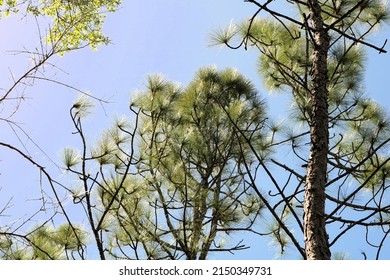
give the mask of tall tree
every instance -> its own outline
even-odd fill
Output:
[[[26,237],[25,242],[15,242],[15,236],[8,235],[0,245],[4,258],[77,259],[87,258],[86,252],[88,248],[95,247],[101,259],[111,258],[130,259],[207,259],[211,253],[230,252],[247,249],[242,240],[231,245],[229,235],[235,232],[255,232],[253,225],[266,206],[258,196],[254,195],[252,182],[246,179],[255,159],[249,145],[244,144],[243,137],[249,138],[266,153],[271,136],[266,134],[267,130],[264,125],[266,119],[265,106],[251,82],[233,69],[219,71],[213,67],[200,69],[192,82],[184,88],[157,75],[149,77],[145,92],[139,93],[130,106],[134,118],[132,127],[126,117],[118,119],[112,127],[103,132],[100,140],[92,146],[84,130],[84,119],[93,104],[84,96],[76,100],[70,111],[71,118],[81,142],[81,149],[66,148],[63,153],[63,160],[68,179],[75,188],[63,183],[62,187],[73,200],[74,209],[62,212],[68,222],[55,229],[44,225],[33,229]],[[69,218],[72,211],[77,211],[80,218],[88,222],[82,228],[75,219]],[[87,236],[92,236],[92,245],[87,245]]]
[[[236,120],[238,126],[244,133],[260,143],[264,138],[261,124],[264,120],[265,108],[252,84],[235,70],[218,71],[212,67],[200,70],[188,87],[184,88],[159,76],[149,76],[145,93],[140,93],[131,106],[139,119],[139,129],[129,135],[123,125],[107,132],[91,157],[83,155],[83,161],[97,160],[101,167],[94,178],[89,178],[85,171],[68,168],[75,174],[83,174],[83,178],[91,183],[91,187],[84,189],[92,191],[95,184],[102,209],[95,208],[96,202],[87,202],[87,194],[81,198],[80,202],[93,212],[103,212],[94,224],[105,224],[104,220],[111,220],[109,234],[105,234],[109,240],[109,248],[102,249],[115,258],[178,259],[206,259],[211,252],[232,252],[247,248],[240,242],[234,245],[223,244],[229,233],[236,231],[250,231],[255,220],[264,206],[252,193],[250,186],[244,179],[246,170],[242,167],[243,156],[247,161],[252,157],[250,151],[239,145],[235,129],[224,111],[230,112],[230,116]],[[137,155],[133,161],[126,160],[128,153],[125,147],[126,143],[128,148],[139,142],[139,147],[134,147]],[[113,138],[118,139],[118,129],[128,135],[133,143],[108,140]],[[95,229],[99,233],[105,228],[98,225]],[[91,219],[97,216],[88,213]],[[99,240],[96,244],[102,244],[104,240]],[[77,129],[82,137],[82,129]]]
[[[246,47],[255,47],[261,52],[260,61],[260,71],[270,88],[291,88],[293,95],[294,105],[298,111],[297,116],[307,124],[308,131],[290,137],[292,148],[296,149],[297,140],[305,135],[310,135],[310,151],[305,160],[306,174],[297,176],[304,182],[303,215],[303,225],[299,224],[303,232],[305,252],[299,250],[305,259],[327,259],[331,258],[330,247],[334,242],[329,243],[326,224],[338,220],[349,224],[351,228],[357,225],[370,225],[360,220],[340,220],[336,216],[343,207],[361,209],[367,207],[370,202],[377,199],[376,193],[364,204],[358,206],[353,202],[356,196],[371,181],[367,177],[373,176],[377,173],[383,174],[382,180],[374,183],[381,193],[387,192],[386,183],[388,179],[388,157],[380,154],[388,142],[388,121],[377,105],[361,97],[361,73],[364,69],[362,46],[368,46],[384,54],[385,49],[369,43],[367,38],[379,25],[389,19],[389,14],[385,3],[373,0],[351,1],[347,0],[335,1],[286,1],[286,6],[295,8],[299,15],[295,17],[272,8],[273,0],[264,2],[247,0],[259,8],[250,21],[239,25],[230,25],[227,29],[216,32],[213,39],[218,43],[223,43],[233,48]],[[365,173],[360,167],[366,163],[376,157],[375,168],[365,169],[367,181],[362,182],[357,177],[357,189],[344,199],[336,199],[328,194],[331,187],[345,177],[355,176],[356,172]],[[354,142],[347,149],[347,134],[344,129],[352,126],[352,131],[358,128],[359,134],[363,122],[371,128],[364,131],[371,140],[368,148],[362,142],[358,149]],[[383,214],[389,215],[387,208],[377,205],[363,221],[374,215],[379,215],[380,224],[387,225],[389,220],[381,218]],[[325,198],[336,203],[335,209],[328,215],[325,210]],[[368,116],[368,111],[360,106],[367,106],[374,109],[378,118],[372,123]],[[267,12],[273,19],[258,19],[261,12]],[[231,44],[236,35],[242,38],[237,47]],[[287,205],[291,202],[279,191]],[[286,170],[296,175],[292,168],[284,166]],[[335,175],[338,168],[338,176],[329,180],[329,176]],[[384,230],[384,240],[389,232]],[[343,183],[337,191],[343,191]],[[366,155],[359,157],[358,152]],[[337,235],[336,240],[341,236]]]
[[[322,15],[321,7],[318,1],[314,0],[307,2],[309,9],[309,16],[312,27],[311,33],[313,37],[312,63],[311,68],[312,87],[310,91],[311,102],[312,108],[310,121],[311,149],[308,163],[305,192],[304,205],[304,232],[306,257],[309,259],[330,259],[331,254],[328,244],[328,238],[325,227],[325,190],[327,179],[327,165],[328,141],[329,136],[328,125],[328,73],[327,60],[330,40],[329,35],[324,26]]]
[[[141,146],[139,147],[141,160],[138,169],[143,179],[138,183],[149,190],[147,200],[155,208],[148,218],[148,222],[153,228],[142,234],[160,243],[158,247],[164,246],[167,256],[190,259],[206,259],[210,252],[219,251],[233,251],[246,248],[240,243],[231,247],[222,244],[230,232],[252,230],[252,225],[264,206],[260,200],[254,196],[250,186],[245,180],[246,172],[242,161],[251,161],[253,156],[247,145],[239,146],[241,136],[234,131],[238,128],[260,146],[266,138],[262,129],[265,119],[265,109],[254,88],[253,84],[235,70],[229,69],[220,72],[213,68],[202,68],[187,88],[181,89],[176,85],[165,81],[159,76],[149,78],[148,91],[134,102],[142,110]],[[132,228],[140,228],[139,224],[132,224]],[[235,120],[234,126],[227,116]],[[129,213],[127,220],[132,220]]]

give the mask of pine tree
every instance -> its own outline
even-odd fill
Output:
[[[213,37],[214,43],[227,45],[233,49],[241,46],[257,48],[260,52],[259,70],[267,86],[271,89],[279,89],[292,91],[295,117],[304,124],[306,130],[289,133],[289,138],[274,142],[275,146],[288,143],[298,158],[306,168],[306,175],[301,174],[290,167],[275,160],[276,164],[297,177],[300,183],[295,192],[286,194],[286,190],[278,188],[278,192],[289,211],[295,212],[294,217],[304,236],[304,252],[300,245],[293,242],[304,259],[327,259],[331,257],[330,248],[338,239],[352,228],[359,225],[368,229],[379,225],[383,225],[383,239],[378,248],[378,256],[388,232],[388,207],[383,199],[389,177],[389,158],[385,152],[389,139],[389,126],[388,117],[379,106],[372,101],[362,96],[362,74],[364,70],[364,46],[375,49],[382,53],[386,52],[383,47],[378,47],[368,42],[368,38],[378,26],[389,19],[389,13],[384,2],[372,0],[352,1],[348,0],[334,1],[286,1],[286,6],[295,8],[299,16],[294,18],[269,7],[275,2],[271,0],[263,4],[258,1],[247,1],[259,8],[252,18],[243,24],[231,25],[226,29],[215,32]],[[334,222],[348,225],[346,229],[336,234],[329,243],[327,229]],[[295,198],[303,209],[303,223],[298,217],[298,211],[289,206]],[[372,196],[364,197],[365,203],[357,203],[355,198],[367,190],[372,190]],[[364,215],[358,218],[353,215],[346,217],[340,215],[350,211],[355,213],[363,210]],[[346,185],[352,181],[354,188],[352,192],[342,197],[340,193],[347,193]],[[310,150],[307,155],[302,155],[305,141],[310,142]],[[274,19],[264,19],[259,16],[263,12],[268,13]],[[231,45],[236,37],[241,37],[238,46]],[[325,200],[331,210],[325,211]],[[304,198],[299,198],[300,192],[304,192]]]
[[[223,245],[231,232],[249,230],[264,206],[260,200],[254,196],[250,186],[244,179],[246,175],[243,161],[251,161],[253,157],[247,145],[240,145],[242,136],[236,133],[237,128],[259,145],[263,144],[265,136],[262,129],[265,118],[265,108],[251,82],[234,70],[230,69],[218,71],[214,68],[202,68],[197,74],[189,86],[183,89],[159,76],[149,77],[147,91],[139,96],[134,102],[142,110],[141,129],[140,163],[137,169],[143,179],[137,183],[148,190],[147,204],[154,205],[147,218],[143,217],[151,228],[142,234],[159,243],[158,247],[164,249],[163,256],[190,259],[206,259],[210,252],[219,251],[233,251],[246,248],[240,243],[233,246]],[[131,212],[127,209],[127,220],[131,220]],[[139,224],[132,224],[133,228],[139,228]]]
[[[94,105],[84,95],[77,99],[70,110],[70,115],[81,144],[79,149],[68,147],[63,150],[63,163],[68,179],[75,187],[63,186],[73,201],[72,209],[63,209],[63,214],[68,222],[54,229],[44,225],[31,230],[25,237],[25,242],[18,242],[16,237],[9,236],[0,243],[4,258],[24,258],[57,259],[66,258],[85,259],[87,249],[95,247],[101,259],[207,259],[211,253],[241,251],[248,248],[241,240],[232,244],[230,235],[235,232],[255,232],[254,225],[266,205],[254,192],[252,182],[246,179],[256,157],[244,139],[249,139],[267,155],[272,136],[265,126],[266,118],[265,104],[258,96],[253,84],[236,70],[230,69],[219,71],[215,67],[201,68],[186,88],[157,75],[148,77],[145,91],[137,94],[130,106],[133,118],[124,117],[116,120],[113,126],[102,133],[100,140],[93,145],[84,131],[84,120]],[[81,226],[69,217],[71,211],[77,211],[80,218],[88,223]],[[91,236],[92,244],[87,242],[87,236]]]

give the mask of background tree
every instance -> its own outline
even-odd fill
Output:
[[[293,243],[304,259],[330,259],[330,247],[342,236],[356,226],[364,226],[367,231],[367,243],[377,248],[377,259],[389,232],[388,226],[389,202],[385,199],[388,187],[389,173],[389,158],[386,154],[389,140],[389,128],[388,115],[376,104],[363,96],[362,75],[364,68],[364,45],[385,53],[384,47],[378,47],[368,42],[368,37],[381,24],[389,19],[387,7],[382,1],[287,1],[285,4],[295,8],[300,16],[296,17],[280,13],[271,7],[274,1],[270,0],[263,4],[258,1],[248,1],[259,8],[250,21],[235,25],[230,25],[227,29],[216,32],[213,39],[218,43],[223,43],[232,48],[253,47],[260,51],[259,70],[269,88],[292,91],[293,109],[293,116],[302,124],[304,129],[300,131],[289,130],[286,137],[274,142],[275,148],[287,143],[297,157],[291,165],[273,159],[273,163],[290,173],[289,178],[284,188],[280,188],[276,178],[268,172],[276,187],[276,196],[282,199],[274,205],[283,206],[282,216],[287,211],[291,214],[303,235],[305,250],[295,242]],[[382,230],[382,237],[375,246],[369,239],[370,229],[378,227]],[[333,232],[330,241],[326,230],[339,223],[341,230]],[[291,188],[290,176],[298,178],[297,187]],[[274,19],[263,19],[258,16],[262,11],[267,13]],[[306,167],[306,174],[294,170],[300,165]],[[235,37],[241,38],[237,46],[230,45]],[[280,243],[283,252],[286,241],[291,241],[289,237]],[[303,210],[303,219],[299,215],[301,206]],[[326,212],[324,202],[328,201]]]
[[[89,227],[84,229],[91,234],[101,259],[111,258],[142,259],[206,259],[211,252],[232,252],[247,248],[242,242],[232,245],[225,243],[231,233],[238,231],[255,231],[252,227],[264,206],[254,193],[245,177],[250,164],[243,167],[243,160],[249,162],[253,160],[248,145],[238,145],[241,136],[235,132],[237,128],[260,146],[266,144],[268,139],[262,130],[265,117],[265,108],[251,82],[232,69],[218,71],[214,68],[205,68],[200,70],[188,87],[184,88],[159,76],[149,76],[146,92],[139,94],[130,107],[135,117],[135,126],[130,127],[125,119],[118,120],[113,127],[105,132],[94,148],[88,146],[89,141],[84,132],[82,121],[91,104],[83,98],[76,101],[71,110],[72,120],[82,144],[81,152],[71,148],[65,149],[63,158],[67,171],[77,183],[75,188],[69,188],[74,204],[82,208]],[[70,229],[78,246],[72,247],[82,259],[87,245],[77,226],[72,223]],[[236,121],[234,126],[225,112]]]
[[[244,159],[249,162],[253,156],[247,145],[243,146],[238,145],[241,137],[235,133],[238,126],[241,131],[259,145],[265,145],[265,135],[262,130],[265,117],[265,108],[251,82],[234,70],[230,69],[218,71],[214,68],[202,68],[185,90],[157,75],[148,79],[147,92],[140,95],[134,102],[141,108],[140,150],[140,163],[137,167],[140,177],[136,184],[148,191],[142,205],[149,205],[148,215],[137,218],[145,222],[135,220],[132,203],[125,203],[127,207],[123,209],[122,219],[128,223],[131,228],[141,230],[140,237],[150,239],[155,249],[149,248],[148,252],[160,252],[162,258],[206,259],[210,252],[221,251],[233,252],[245,248],[240,242],[232,247],[225,243],[230,233],[237,231],[251,231],[255,220],[264,206],[253,194],[251,187],[245,180],[246,172],[242,165]],[[230,121],[224,111],[229,112],[229,116],[235,120],[235,126]]]

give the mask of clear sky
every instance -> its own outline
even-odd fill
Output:
[[[92,139],[111,123],[114,115],[128,114],[128,106],[131,94],[137,90],[142,90],[146,76],[151,73],[162,73],[172,80],[187,84],[201,66],[216,65],[220,69],[227,67],[233,67],[252,80],[258,88],[262,96],[266,97],[271,113],[276,116],[283,115],[289,105],[287,95],[270,95],[263,89],[261,80],[256,71],[257,52],[240,50],[235,51],[219,47],[209,47],[209,34],[218,27],[224,27],[232,20],[239,21],[252,15],[257,10],[254,6],[241,0],[198,0],[194,1],[172,0],[130,0],[125,2],[119,11],[108,16],[104,29],[106,35],[111,38],[112,44],[100,47],[98,51],[87,49],[80,50],[55,59],[51,61],[57,68],[48,66],[45,69],[48,76],[89,92],[98,98],[108,98],[112,103],[95,107],[95,115],[91,116],[87,123],[89,133]],[[45,154],[24,137],[20,136],[35,159],[45,166],[51,166],[50,170],[57,172],[56,178],[62,178],[60,172],[53,167],[52,161],[59,163],[60,153],[64,147],[78,145],[78,138],[71,134],[73,130],[69,116],[69,109],[77,95],[74,91],[54,84],[38,81],[33,86],[25,89],[26,94],[32,98],[23,103],[15,118],[35,142],[44,150]],[[7,88],[12,84],[11,73],[17,77],[31,64],[25,55],[13,55],[6,51],[27,49],[31,50],[40,45],[35,21],[14,16],[0,21],[0,32],[2,39],[0,43],[0,88]],[[23,213],[33,202],[29,201],[32,193],[34,198],[39,198],[39,172],[28,164],[8,151],[0,149],[0,188],[3,188],[0,197],[0,209],[5,201],[13,196],[13,211]],[[389,90],[390,86],[390,55],[368,51],[366,82],[367,93],[389,110],[390,106]],[[274,257],[274,251],[268,247],[269,240],[250,235],[248,243],[253,247],[249,250],[241,253],[238,257],[248,259],[268,259]],[[0,122],[1,141],[14,143],[18,141],[10,127]],[[389,33],[390,29],[387,25],[373,40],[380,45]],[[361,258],[359,248],[352,247],[351,258]],[[0,216],[0,225],[11,219]]]

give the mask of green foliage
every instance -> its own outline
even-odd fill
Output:
[[[4,0],[1,0],[0,3],[0,8],[3,8],[1,9],[0,10],[0,20],[2,16],[3,13],[6,17],[10,16],[11,13],[17,13],[18,11],[17,5],[17,1],[15,0],[6,0],[4,4]],[[3,7],[4,5],[4,9]]]
[[[64,149],[63,160],[68,172],[75,175],[81,186],[72,192],[73,202],[94,210],[87,214],[94,222],[89,225],[102,236],[102,243],[107,244],[106,250],[114,259],[128,254],[137,258],[159,259],[206,258],[217,244],[228,246],[224,240],[229,232],[248,229],[265,206],[258,197],[252,194],[251,185],[244,179],[247,174],[243,165],[251,167],[255,158],[245,139],[250,138],[265,150],[270,150],[263,124],[266,118],[264,101],[260,100],[253,84],[234,69],[219,71],[214,67],[200,69],[187,88],[169,81],[160,75],[148,76],[145,91],[137,94],[130,107],[133,111],[138,110],[136,132],[124,118],[117,119],[114,125],[102,133],[100,138],[93,147],[87,146],[87,139],[83,132],[82,125],[83,118],[94,105],[83,96],[76,100],[71,110],[73,122],[82,140],[83,147],[80,152],[70,148]],[[241,244],[217,250],[242,250]]]
[[[91,109],[95,106],[94,105],[91,101],[90,98],[84,95],[80,95],[75,101],[72,107],[72,111],[73,109],[75,113],[74,113],[78,120],[79,119],[84,118],[90,114],[91,113]]]
[[[387,140],[389,131],[389,116],[378,105],[362,96],[364,89],[362,83],[364,72],[366,57],[364,49],[353,41],[340,35],[340,31],[364,37],[373,32],[376,27],[389,20],[389,13],[388,8],[383,1],[373,0],[365,1],[361,6],[356,7],[356,1],[344,0],[328,2],[322,5],[325,24],[334,28],[329,30],[331,41],[328,56],[328,93],[329,121],[335,135],[342,135],[342,139],[336,138],[331,145],[340,157],[337,161],[341,162],[343,157],[349,155],[355,155],[346,161],[356,164],[368,156],[375,147]],[[212,40],[221,43],[229,43],[237,37],[241,37],[246,45],[255,47],[260,51],[258,68],[266,86],[271,90],[276,90],[284,92],[292,92],[293,100],[291,115],[297,122],[302,123],[307,127],[311,120],[311,104],[310,93],[312,89],[310,74],[311,70],[311,55],[313,48],[313,43],[307,30],[299,27],[295,23],[283,24],[271,19],[256,18],[251,21],[246,21],[241,24],[230,24],[225,32],[216,31]],[[378,155],[376,163],[370,163],[375,171],[386,158]],[[304,5],[298,5],[299,11],[303,16],[308,14],[308,8]],[[364,178],[370,177],[373,172],[366,172]],[[363,170],[371,170],[366,166],[359,169],[359,173]],[[354,175],[358,178],[363,175]]]
[[[64,164],[68,169],[80,163],[80,154],[75,149],[71,148],[65,148],[63,152],[63,162]]]
[[[349,256],[344,252],[336,252],[333,254],[333,258],[331,259],[336,260],[349,260]]]
[[[88,237],[87,233],[79,227],[67,224],[63,224],[56,228],[51,227],[47,225],[42,225],[30,231],[30,233],[23,237],[21,236],[14,236],[13,234],[5,235],[0,238],[0,259],[19,260],[57,260],[66,259],[68,254],[79,249],[86,244]]]
[[[102,32],[103,23],[108,12],[114,12],[121,3],[121,0],[93,0],[89,1],[81,0],[74,1],[68,0],[44,0],[40,1],[36,0],[32,1],[25,1],[8,0],[0,2],[0,8],[3,7],[2,12],[7,16],[11,13],[16,13],[25,8],[25,13],[40,17],[49,17],[52,21],[51,28],[48,33],[46,40],[48,44],[52,46],[56,52],[62,54],[68,51],[89,45],[92,49],[96,49],[99,45],[109,43],[109,39]]]
[[[252,223],[263,207],[257,196],[251,195],[250,186],[242,179],[245,174],[241,165],[254,159],[243,138],[250,137],[259,142],[265,138],[259,124],[265,120],[265,107],[252,83],[233,69],[219,71],[213,67],[200,69],[190,84],[185,88],[165,79],[160,75],[149,76],[147,80],[146,91],[137,95],[132,104],[141,109],[139,151],[140,163],[136,166],[139,174],[137,179],[132,178],[121,185],[125,193],[119,192],[116,200],[120,202],[116,216],[120,225],[115,232],[120,241],[119,246],[134,248],[134,244],[142,244],[146,258],[205,258],[216,242],[223,244],[222,235],[224,231],[232,231],[236,228],[245,229],[245,224]],[[118,184],[109,183],[100,194],[107,202],[107,195],[114,192],[109,186]],[[111,250],[115,253],[117,245],[113,244]]]
[[[323,15],[326,23],[331,24],[337,23],[335,27],[360,34],[362,34],[363,30],[369,26],[370,28],[375,26],[379,23],[385,22],[389,20],[389,11],[385,1],[377,0],[368,0],[363,2],[360,6],[356,8],[357,1],[353,0],[340,0],[336,1],[333,1],[323,4]],[[337,19],[348,13],[349,13],[349,17],[344,17],[341,21]]]
[[[62,248],[62,250],[77,251],[82,246],[88,242],[88,237],[87,233],[84,229],[79,226],[76,226],[68,224],[61,224],[56,230],[52,231],[51,235],[56,244]]]

